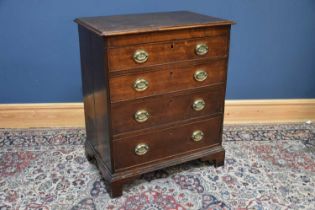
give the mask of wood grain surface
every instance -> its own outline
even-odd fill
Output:
[[[116,76],[112,76],[109,82],[110,84],[110,93],[111,101],[115,102],[146,97],[149,96],[158,95],[197,88],[213,85],[224,84],[226,80],[226,71],[227,63],[225,58],[198,62],[183,62],[178,64],[168,65],[164,65],[158,68],[147,68],[143,70],[129,72],[123,75]],[[145,79],[149,84],[148,88],[144,91],[139,92],[134,89],[133,84],[138,79]],[[194,73],[198,70],[204,70],[208,75],[204,81],[196,81],[194,78]]]
[[[121,15],[109,16],[87,17],[78,18],[74,21],[87,28],[93,32],[99,35],[104,36],[108,36],[139,33],[157,31],[165,31],[176,30],[186,28],[198,28],[207,26],[224,25],[230,25],[234,23],[233,21],[226,20],[196,13],[187,11],[177,11],[173,12],[165,12],[149,13],[137,14]]]
[[[170,94],[152,97],[136,100],[123,102],[112,104],[112,131],[113,135],[125,132],[138,130],[153,127],[157,127],[163,124],[167,124],[171,123],[180,124],[179,121],[188,120],[195,118],[217,114],[222,114],[224,105],[224,93],[225,85],[217,86],[198,89],[194,89],[194,91],[179,93],[181,94]],[[150,115],[147,121],[140,123],[134,119],[134,114],[139,110],[146,110]],[[198,99],[203,99],[205,103],[204,109],[196,112],[193,108],[193,102]]]
[[[108,59],[109,71],[113,72],[118,71],[129,69],[145,67],[164,64],[167,63],[175,63],[180,61],[201,59],[218,58],[227,56],[228,42],[228,36],[214,36],[216,37],[211,37],[187,40],[179,40],[177,41],[146,44],[108,49]],[[136,63],[133,59],[133,54],[138,50],[145,50],[149,55],[148,60],[144,63]],[[206,44],[209,48],[209,52],[204,55],[196,55],[195,50],[197,44]]]
[[[153,43],[169,41],[191,39],[208,37],[219,36],[227,36],[230,29],[230,25],[225,25],[223,26],[213,26],[201,28],[185,29],[176,30],[170,31],[166,31],[150,32],[134,34],[127,35],[113,36],[107,37],[108,48],[112,48],[126,46],[137,45],[147,43]]]
[[[113,144],[114,164],[116,169],[119,169],[129,167],[135,167],[141,164],[153,161],[159,161],[170,156],[175,156],[181,153],[188,152],[205,147],[219,145],[221,141],[221,136],[220,136],[222,117],[216,117],[205,120],[173,127],[163,130],[158,130],[153,133],[145,134],[133,137],[129,137],[115,141]],[[149,146],[149,150],[146,155],[139,156],[134,153],[136,145],[141,143],[145,143]],[[192,133],[196,130],[200,130],[204,132],[204,137],[200,142],[196,142],[191,139]]]

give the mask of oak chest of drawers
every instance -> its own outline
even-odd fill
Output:
[[[87,140],[85,145],[87,157],[97,165],[107,184],[112,197],[121,196],[123,184],[133,180],[144,173],[195,159],[210,160],[217,166],[224,164],[224,150],[221,143],[225,92],[226,87],[230,29],[233,22],[212,17],[184,11],[173,12],[115,16],[79,18],[75,20],[79,25],[79,31],[81,62]]]

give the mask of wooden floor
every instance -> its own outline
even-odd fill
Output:
[[[287,100],[226,100],[225,105],[225,117],[224,124],[268,123],[300,122],[315,121],[315,99],[289,99]],[[84,118],[83,103],[52,103],[38,104],[34,104],[0,104],[0,128],[19,128],[42,127],[84,127]]]

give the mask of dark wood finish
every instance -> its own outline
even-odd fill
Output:
[[[224,102],[224,92],[225,88],[222,84],[221,86],[209,87],[208,88],[196,89],[192,92],[185,92],[178,94],[170,94],[158,96],[112,104],[112,131],[113,135],[135,130],[157,126],[161,124],[172,123],[176,123],[183,120],[188,119],[196,118],[204,116],[210,116],[216,114],[222,114]],[[135,112],[142,109],[148,111],[150,115],[147,121],[140,123],[135,120],[134,117]],[[193,102],[197,99],[203,99],[205,102],[205,108],[199,111],[193,110]]]
[[[222,117],[215,117],[195,123],[173,127],[165,130],[161,130],[150,133],[118,140],[113,142],[114,165],[115,169],[120,169],[130,167],[136,167],[142,164],[150,162],[159,161],[165,157],[174,156],[186,152],[190,152],[201,148],[219,145],[221,139],[219,134],[221,125]],[[135,154],[135,147],[141,143],[146,143],[149,147],[149,151],[144,155],[140,156]],[[200,130],[204,132],[204,136],[202,140],[198,142],[193,141],[191,137],[194,130]]]
[[[108,73],[104,69],[104,65],[106,69],[106,63],[104,60],[104,50],[105,44],[103,39],[95,34],[80,26],[79,27],[80,48],[81,58],[81,65],[83,89],[84,102],[85,118],[87,141],[92,145],[102,158],[105,165],[112,171],[112,166],[111,157],[107,154],[111,154],[111,143],[110,138],[111,133],[110,129],[109,108],[109,104],[108,77]]]
[[[110,80],[111,101],[114,102],[133,99],[149,96],[157,95],[185,90],[188,90],[200,87],[225,83],[226,79],[226,59],[216,59],[209,62],[197,63],[186,62],[170,65],[164,65],[160,68],[145,69],[141,71],[137,71],[123,75],[113,76]],[[133,82],[139,78],[143,78],[149,82],[149,86],[147,90],[140,92],[136,91],[133,87]],[[201,69],[209,74],[205,80],[201,82],[195,80],[193,75],[196,71]]]
[[[228,56],[230,25],[234,22],[188,12],[169,12],[160,13],[120,16],[83,18],[75,19],[79,26],[82,77],[87,139],[85,143],[85,150],[88,160],[95,163],[107,184],[108,191],[113,198],[121,195],[124,185],[131,182],[142,174],[148,172],[192,160],[201,159],[214,162],[217,167],[224,164],[224,150],[222,146],[222,137],[224,102]],[[148,51],[149,57],[147,62],[140,64],[134,62],[132,58],[134,51],[141,48]],[[148,110],[151,115],[148,121],[141,123],[135,123],[133,116],[136,110],[142,108]],[[149,88],[142,92],[135,92],[132,87],[133,81],[139,77],[147,79],[149,83]],[[195,45],[200,43],[208,43],[209,51],[205,56],[196,56],[195,51]],[[201,68],[207,71],[208,77],[204,82],[194,82],[193,73]],[[192,102],[198,98],[203,98],[207,104],[204,110],[198,112],[192,109]],[[145,142],[149,147],[149,151],[142,156],[136,155],[134,150],[136,145]],[[199,142],[194,142],[191,137],[193,130],[203,130],[204,138]]]
[[[142,32],[162,31],[166,31],[190,28],[196,28],[220,25],[218,26],[226,25],[230,25],[234,23],[234,22],[209,16],[199,14],[187,11],[178,11],[174,12],[166,12],[148,13],[140,14],[120,15],[112,16],[90,17],[84,17],[76,19],[75,22],[87,28],[97,34],[103,36],[109,36],[127,34],[133,34]]]
[[[229,32],[229,26],[218,26],[216,27],[195,28],[191,29],[183,29],[172,31],[164,31],[152,32],[132,34],[128,35],[112,36],[108,37],[108,48],[120,47],[124,46],[137,45],[147,43],[153,43],[166,41],[181,40],[200,38],[210,37],[217,36],[227,36]]]
[[[227,50],[228,36],[214,36],[216,37],[198,38],[200,39],[183,40],[168,42],[146,44],[130,46],[116,48],[112,48],[108,50],[109,60],[109,67],[111,72],[117,71],[141,67],[151,66],[166,63],[172,63],[180,61],[199,59],[206,59],[219,57],[223,57],[227,55]],[[149,58],[146,62],[141,64],[137,63],[133,59],[133,55],[135,51],[140,49],[145,50],[149,54]],[[196,45],[201,43],[206,43],[209,47],[209,52],[205,55],[196,55],[195,50]]]

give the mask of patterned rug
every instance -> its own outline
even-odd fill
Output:
[[[0,209],[31,210],[59,210],[71,209],[75,210],[110,209],[154,210],[175,209],[179,210],[190,209],[315,209],[315,126],[306,124],[288,124],[281,125],[225,126],[224,131],[224,146],[226,150],[225,167],[216,168],[206,163],[195,161],[147,174],[130,185],[125,186],[123,196],[117,199],[111,199],[104,189],[104,184],[95,166],[89,163],[85,158],[83,144],[85,137],[84,129],[0,129]]]

